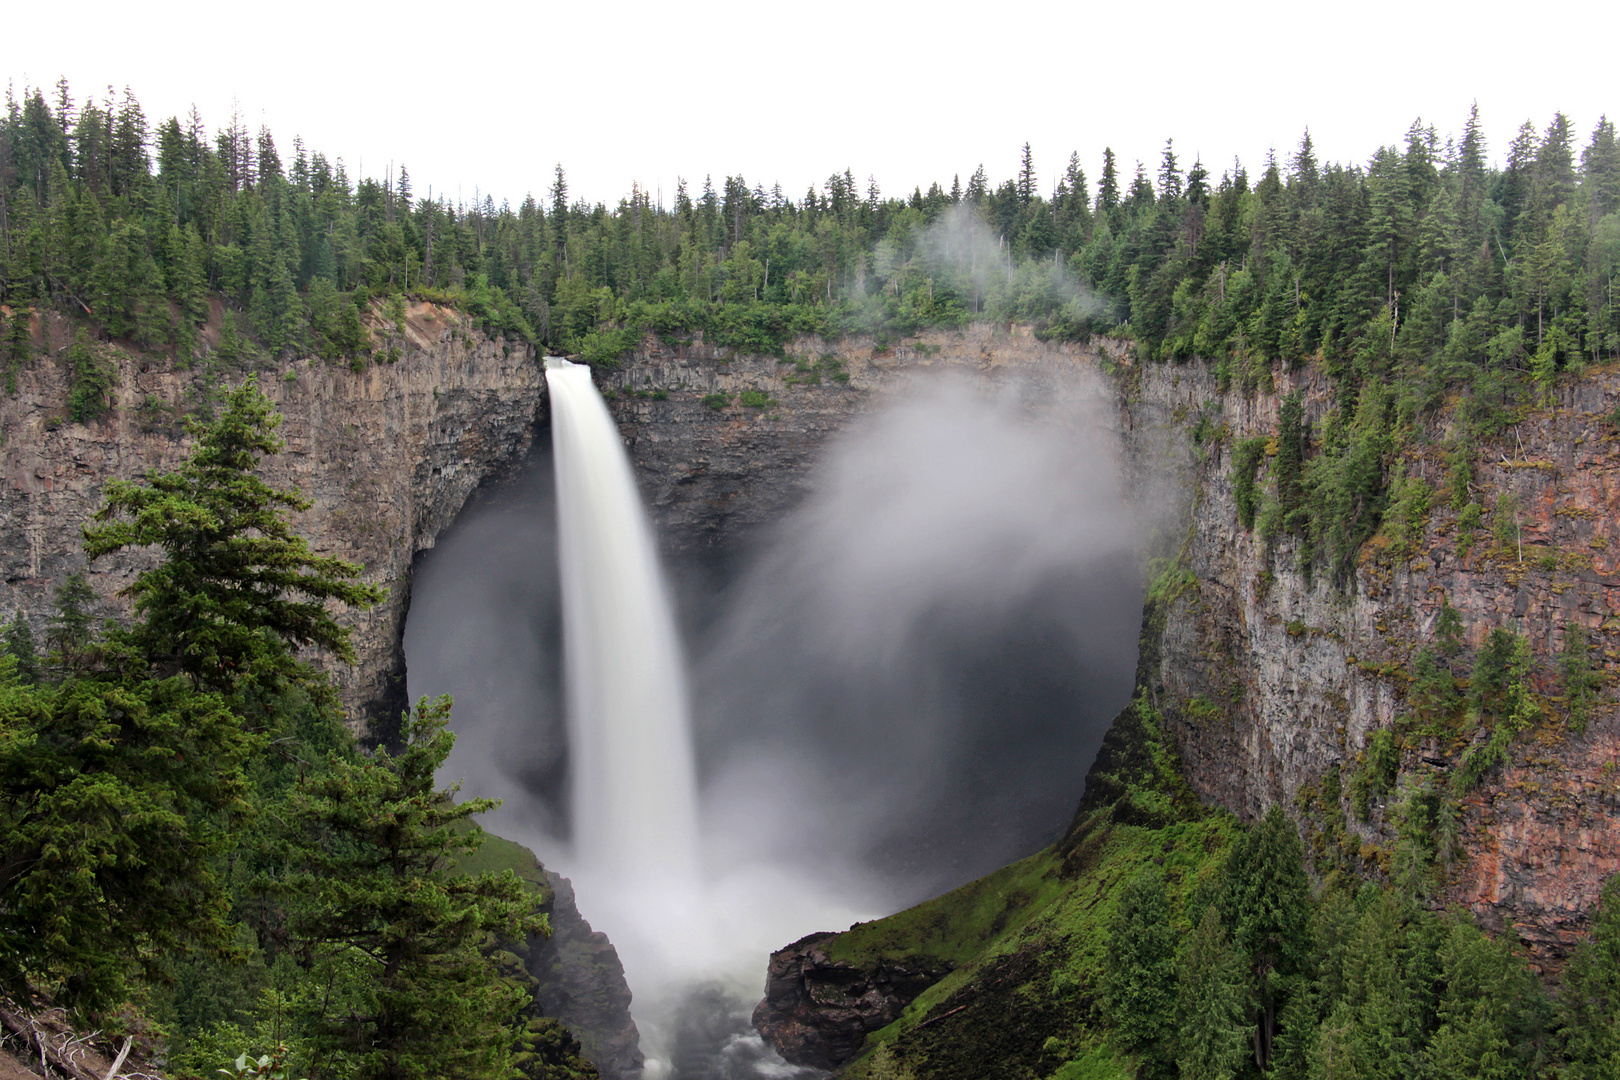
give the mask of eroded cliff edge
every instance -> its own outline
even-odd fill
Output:
[[[734,356],[701,343],[648,342],[615,371],[599,373],[668,549],[685,554],[727,549],[804,498],[825,441],[917,377],[947,369],[987,387],[1019,383],[1034,400],[1081,384],[1109,395],[1125,471],[1137,496],[1164,510],[1159,628],[1139,681],[1165,717],[1189,781],[1203,798],[1252,818],[1275,802],[1287,807],[1319,850],[1332,845],[1372,873],[1387,871],[1399,784],[1374,795],[1363,821],[1345,791],[1376,732],[1390,730],[1406,712],[1414,650],[1430,639],[1442,601],[1457,609],[1471,650],[1495,627],[1509,627],[1528,640],[1544,721],[1511,746],[1509,762],[1462,798],[1458,851],[1439,901],[1465,903],[1496,929],[1510,924],[1553,963],[1582,931],[1600,881],[1620,868],[1620,739],[1610,685],[1620,651],[1619,454],[1610,411],[1620,394],[1620,372],[1591,369],[1478,453],[1475,500],[1490,507],[1505,492],[1514,508],[1523,549],[1459,544],[1457,514],[1437,495],[1406,552],[1371,542],[1345,585],[1304,578],[1287,534],[1267,545],[1239,523],[1231,460],[1238,442],[1275,435],[1282,396],[1298,391],[1309,424],[1325,409],[1326,391],[1306,373],[1279,372],[1273,391],[1222,391],[1210,366],[1133,364],[1123,343],[1049,344],[1018,328],[979,326],[891,343],[861,338],[793,341],[783,357]],[[386,716],[400,700],[400,640],[413,554],[431,545],[481,479],[518,459],[544,407],[543,370],[529,348],[481,336],[457,313],[415,305],[402,360],[355,373],[304,360],[262,378],[284,415],[288,449],[265,468],[273,482],[297,484],[316,504],[298,523],[319,550],[365,563],[368,578],[390,585],[389,601],[370,613],[348,613],[361,664],[337,675],[354,716]],[[107,479],[173,466],[186,451],[171,422],[198,379],[120,358],[118,409],[89,426],[64,422],[65,373],[47,360],[23,371],[18,395],[1,398],[0,615],[18,607],[43,623],[54,584],[83,565],[77,532]],[[1569,622],[1586,627],[1604,683],[1591,724],[1581,733],[1564,726],[1556,659]],[[1450,772],[1475,732],[1402,745],[1401,780]],[[1439,488],[1444,467],[1439,442],[1409,449],[1403,468]],[[98,562],[91,579],[108,598],[141,567],[138,556]],[[67,344],[63,326],[52,327],[52,349]],[[1269,456],[1258,465],[1257,484],[1268,484]]]
[[[285,451],[265,461],[262,474],[274,485],[296,487],[314,504],[293,521],[317,552],[362,564],[365,579],[388,587],[387,599],[369,612],[343,612],[359,662],[331,671],[352,721],[385,738],[405,702],[401,633],[409,601],[412,558],[432,545],[482,479],[516,461],[530,445],[543,399],[543,370],[531,346],[483,335],[460,312],[417,303],[408,310],[402,354],[396,363],[367,365],[360,371],[304,358],[260,373],[260,385],[282,414]],[[71,339],[71,329],[56,316],[35,317],[35,335],[50,355],[20,370],[17,393],[0,397],[0,618],[21,610],[41,638],[54,589],[71,573],[86,570],[79,529],[100,504],[105,483],[174,468],[190,451],[178,416],[206,408],[214,378],[110,347],[103,352],[117,367],[114,408],[85,425],[67,419],[68,373],[54,360]],[[153,557],[148,552],[103,557],[88,569],[88,579],[101,598],[97,617],[125,614],[128,602],[117,595]]]

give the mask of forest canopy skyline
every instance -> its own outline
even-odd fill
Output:
[[[351,175],[384,176],[390,160],[408,162],[418,187],[466,204],[486,193],[517,206],[527,193],[541,199],[552,165],[563,161],[576,195],[610,205],[634,184],[670,204],[677,176],[732,175],[798,192],[838,169],[896,194],[984,166],[996,176],[1028,141],[1042,173],[1051,178],[1077,149],[1088,175],[1097,175],[1105,145],[1129,168],[1140,158],[1151,170],[1166,137],[1218,176],[1236,158],[1255,171],[1271,148],[1281,157],[1309,127],[1323,160],[1364,163],[1381,142],[1418,119],[1454,131],[1477,99],[1490,147],[1504,147],[1525,118],[1539,124],[1562,109],[1577,130],[1590,130],[1612,94],[1601,65],[1574,63],[1558,49],[1520,50],[1500,64],[1502,37],[1486,21],[1459,19],[1446,7],[1375,0],[1352,11],[1257,0],[1222,6],[1166,0],[1147,19],[1127,6],[1032,4],[996,17],[922,13],[910,6],[843,0],[776,7],[710,0],[674,8],[642,0],[616,5],[610,20],[588,5],[503,6],[453,13],[423,5],[394,5],[384,19],[367,10],[295,0],[271,17],[229,13],[189,0],[164,3],[161,17],[143,7],[85,0],[68,35],[44,7],[23,7],[8,22],[10,82],[50,86],[64,75],[80,92],[132,89],[154,117],[184,116],[194,103],[210,124],[223,126],[237,107],[251,130],[267,125],[287,144],[294,135],[347,164]]]
[[[641,202],[659,212],[674,211],[682,188],[691,192],[736,176],[759,196],[802,205],[806,182],[792,185],[768,174],[769,164],[753,163],[735,173],[720,169],[670,174],[665,183],[649,184],[633,174],[600,191],[582,189],[575,164],[563,158],[538,163],[521,191],[504,192],[479,184],[457,186],[455,192],[429,182],[405,154],[385,153],[380,168],[375,154],[369,166],[363,155],[350,156],[265,121],[233,99],[230,115],[212,116],[194,102],[178,113],[145,108],[145,99],[130,83],[87,92],[63,75],[49,83],[8,77],[5,106],[12,116],[19,115],[30,97],[38,93],[60,124],[66,106],[66,136],[86,106],[113,117],[133,101],[147,123],[146,168],[161,169],[155,138],[161,123],[173,119],[204,142],[215,143],[235,132],[251,141],[268,132],[283,156],[317,155],[356,188],[368,179],[383,188],[394,188],[402,172],[414,197],[459,210],[516,210],[526,199],[541,203],[554,197],[557,169],[565,175],[572,206],[612,209],[616,202]],[[1198,165],[1213,180],[1260,175],[1270,164],[1284,169],[1305,139],[1321,164],[1367,170],[1384,150],[1400,151],[1406,139],[1383,136],[1349,158],[1323,151],[1325,130],[1309,122],[1295,132],[1275,131],[1255,161],[1239,153],[1209,155],[1193,148],[1197,140],[1170,132],[1157,136],[1146,156],[1135,156],[1108,143],[1046,148],[1029,140],[1008,142],[999,155],[969,163],[939,163],[915,185],[892,189],[857,160],[829,161],[807,184],[822,195],[840,178],[866,196],[904,200],[936,183],[948,191],[952,179],[965,189],[977,170],[991,186],[1032,175],[1032,193],[1051,200],[1076,168],[1097,181],[1109,165],[1126,180],[1139,172],[1153,183],[1162,171],[1164,153],[1170,151],[1183,170]],[[1538,133],[1555,114],[1576,134],[1592,129],[1577,115],[1556,105],[1546,116],[1525,116],[1507,124],[1504,117],[1488,117],[1475,96],[1457,117],[1410,116],[1401,130],[1427,132],[1440,155],[1455,152],[1465,127],[1475,131],[1484,166],[1498,170],[1509,165],[1514,143],[1528,129]],[[1593,111],[1592,124],[1610,123],[1611,109]]]

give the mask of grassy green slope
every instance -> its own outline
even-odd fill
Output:
[[[1099,999],[1108,928],[1121,887],[1150,863],[1160,866],[1180,931],[1191,932],[1184,912],[1189,896],[1217,875],[1239,827],[1231,815],[1202,811],[1164,754],[1156,715],[1139,700],[1117,718],[1088,778],[1088,794],[1067,836],[1056,846],[933,900],[888,918],[857,926],[823,944],[830,957],[863,967],[920,954],[951,962],[956,969],[910,1004],[893,1024],[869,1036],[862,1055],[841,1074],[847,1080],[962,1080],[1060,1080],[1129,1075],[1128,1063],[1111,1049]]]

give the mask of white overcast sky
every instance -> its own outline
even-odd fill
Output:
[[[637,182],[670,204],[678,175],[695,191],[732,173],[799,198],[807,187],[845,169],[895,195],[984,166],[993,183],[1013,176],[1026,140],[1046,191],[1076,150],[1094,189],[1104,146],[1113,146],[1127,179],[1138,158],[1155,170],[1165,138],[1173,138],[1183,169],[1198,155],[1217,177],[1237,156],[1255,173],[1272,146],[1284,160],[1308,126],[1322,161],[1363,162],[1421,117],[1444,135],[1458,133],[1476,99],[1496,161],[1523,120],[1543,130],[1556,109],[1572,118],[1582,146],[1601,114],[1620,115],[1620,86],[1610,58],[1620,27],[1620,5],[1586,1],[1537,10],[1533,34],[1525,13],[1425,0],[1342,3],[1160,0],[1142,5],[1071,2],[931,4],[868,0],[476,4],[392,2],[145,3],[10,4],[0,39],[0,69],[16,90],[68,77],[78,100],[130,86],[153,124],[197,106],[211,131],[227,123],[235,101],[251,130],[268,124],[285,159],[297,134],[308,147],[345,160],[352,180],[405,162],[416,190],[472,201],[476,189],[516,204],[529,192],[544,200],[556,162],[566,167],[571,196],[613,203]]]

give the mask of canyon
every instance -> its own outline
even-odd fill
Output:
[[[1466,905],[1489,929],[1515,931],[1545,970],[1554,970],[1582,934],[1601,883],[1620,868],[1620,726],[1610,689],[1620,657],[1620,443],[1609,415],[1620,395],[1620,372],[1598,368],[1570,378],[1477,454],[1474,501],[1514,515],[1514,544],[1463,543],[1457,514],[1438,493],[1402,551],[1378,537],[1364,547],[1348,581],[1306,580],[1288,534],[1270,543],[1239,524],[1232,458],[1239,441],[1276,435],[1282,397],[1298,392],[1309,424],[1325,410],[1328,391],[1309,370],[1275,372],[1275,385],[1248,393],[1222,384],[1212,364],[1140,364],[1124,341],[1044,342],[1026,328],[982,325],[891,341],[863,337],[792,340],[781,357],[734,355],[697,339],[646,342],[616,367],[598,373],[670,557],[723,556],[808,496],[826,442],[920,376],[947,370],[984,388],[1016,386],[1034,402],[1075,384],[1105,396],[1131,497],[1150,511],[1155,605],[1145,628],[1137,690],[1157,708],[1185,779],[1201,800],[1251,820],[1280,803],[1317,839],[1325,816],[1344,818],[1337,843],[1364,873],[1388,873],[1398,786],[1371,798],[1365,819],[1322,796],[1360,768],[1373,733],[1394,727],[1406,711],[1414,652],[1430,640],[1443,603],[1458,611],[1469,650],[1501,626],[1528,640],[1541,718],[1512,746],[1508,763],[1462,797],[1456,857],[1434,902]],[[479,484],[513,469],[546,421],[541,359],[529,345],[487,336],[454,310],[413,304],[399,361],[351,369],[303,359],[261,373],[261,385],[283,412],[286,449],[263,467],[270,482],[297,486],[313,502],[296,523],[318,552],[357,561],[390,595],[373,611],[344,613],[360,662],[333,672],[354,730],[384,741],[403,702],[401,636],[414,560],[452,521]],[[151,558],[140,553],[84,564],[78,535],[107,481],[174,466],[187,450],[176,417],[207,406],[207,378],[112,348],[118,369],[115,408],[87,425],[66,420],[67,375],[49,358],[21,370],[18,392],[0,398],[0,617],[21,611],[42,637],[56,585],[84,568],[108,618],[128,612],[118,593]],[[1570,623],[1585,628],[1604,684],[1585,730],[1567,725],[1556,661]],[[1478,733],[1410,742],[1399,761],[1400,783],[1450,776]],[[868,1029],[927,981],[907,968],[902,979],[841,970],[826,977],[860,994],[903,983],[891,1000],[869,1007],[834,1001]],[[1438,440],[1405,451],[1405,473],[1441,487],[1445,454]],[[35,330],[52,354],[66,346],[66,326],[48,317]],[[828,969],[819,939],[797,943],[808,965]],[[770,975],[785,995],[807,990],[785,966]]]

